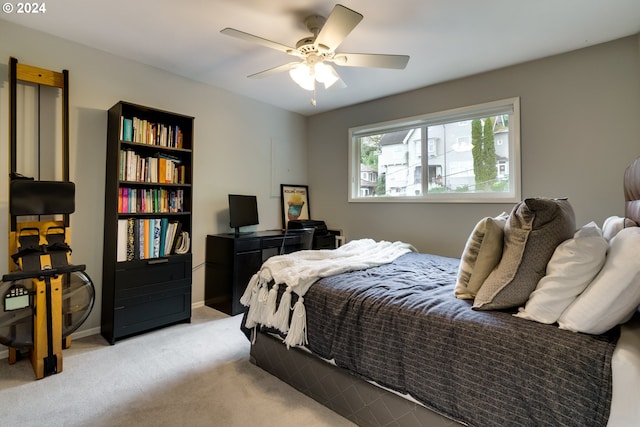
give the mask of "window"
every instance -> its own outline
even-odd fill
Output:
[[[519,97],[404,119],[353,128],[349,129],[350,143],[349,153],[350,181],[349,201],[384,202],[402,201],[431,202],[516,202],[520,200],[520,162]]]

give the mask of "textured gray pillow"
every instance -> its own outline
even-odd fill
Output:
[[[516,205],[510,215],[504,230],[505,238],[502,257],[499,263],[482,285],[475,298],[473,309],[484,310],[503,309],[517,307],[525,304],[530,295],[535,289],[539,280],[545,275],[546,266],[558,245],[573,236],[575,229],[575,215],[570,203],[565,199],[530,198]]]
[[[456,285],[454,292],[455,296],[460,299],[474,299],[476,294],[490,273],[501,259],[504,239],[504,228],[508,217],[508,213],[504,212],[495,218],[488,217],[484,218],[477,223],[470,235],[461,256]]]

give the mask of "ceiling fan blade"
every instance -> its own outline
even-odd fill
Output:
[[[320,50],[334,51],[363,18],[363,15],[360,14],[337,3],[318,34],[314,43]]]
[[[357,67],[389,68],[392,69],[404,69],[409,61],[410,57],[406,55],[369,54],[345,53],[335,54],[331,61],[340,66]]]
[[[293,62],[285,64],[269,69],[247,76],[249,78],[262,78],[266,77],[282,72],[287,71],[297,66],[301,62]]]
[[[343,89],[347,87],[346,83],[340,78],[329,88],[328,88],[329,90],[336,89]]]
[[[231,28],[225,28],[219,32],[223,34],[243,40],[254,43],[289,54],[296,56],[300,56],[296,49],[273,41],[238,30]]]

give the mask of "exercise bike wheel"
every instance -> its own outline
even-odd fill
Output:
[[[62,307],[63,321],[62,328],[63,338],[67,337],[81,326],[90,314],[95,301],[95,289],[92,281],[86,273],[81,271],[75,271],[77,272],[67,273],[63,279]]]
[[[95,290],[92,280],[85,272],[77,271],[69,273],[64,273],[62,279],[62,337],[66,338],[80,327],[88,317],[93,307],[95,300]],[[29,295],[27,305],[21,308],[13,309],[5,303],[1,306],[0,317],[0,344],[19,349],[26,349],[33,348],[33,297]],[[33,293],[33,284],[32,279],[22,279],[14,281],[0,281],[0,297],[5,300],[10,291],[16,287],[25,289],[29,292]]]

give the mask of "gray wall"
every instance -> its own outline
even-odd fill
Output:
[[[609,215],[623,215],[622,176],[627,165],[640,154],[640,37],[633,36],[573,52],[444,83],[311,117],[308,122],[310,200],[313,218],[325,220],[329,226],[343,229],[348,239],[367,237],[378,239],[407,241],[415,245],[420,251],[458,257],[472,228],[480,218],[510,211],[512,204],[360,203],[348,203],[348,128],[517,96],[521,99],[522,198],[567,196],[575,209],[577,226],[593,220],[600,224]]]
[[[70,84],[70,175],[76,186],[76,211],[71,217],[71,242],[73,263],[86,264],[88,273],[94,281],[98,297],[92,314],[80,331],[99,332],[101,306],[105,162],[107,110],[119,100],[123,100],[195,117],[194,157],[193,254],[193,304],[201,304],[204,299],[204,275],[205,235],[228,232],[227,193],[258,194],[260,229],[280,228],[279,182],[307,183],[306,119],[302,116],[215,88],[191,81],[157,69],[0,20],[0,159],[5,159],[8,153],[8,95],[7,66],[10,56],[16,57],[20,63],[58,71],[68,68]],[[9,263],[7,226],[8,222],[8,161],[1,160],[0,165],[0,245],[0,273],[8,272]],[[21,121],[30,122],[24,114],[31,110],[20,107]],[[19,104],[24,106],[23,97],[19,97]],[[26,126],[19,131],[25,135]],[[25,148],[21,139],[19,148]]]

